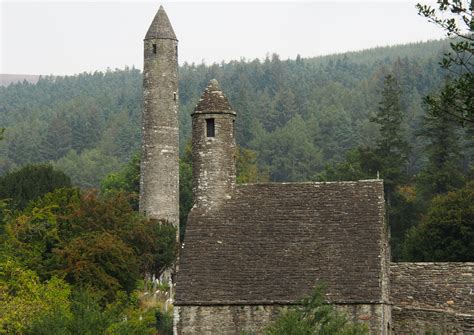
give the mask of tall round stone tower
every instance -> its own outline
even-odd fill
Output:
[[[179,229],[179,159],[178,102],[178,42],[167,15],[161,5],[146,34],[144,41],[144,69],[143,74],[144,106],[142,120],[142,140],[140,186],[140,211],[150,218],[165,219]]]
[[[227,98],[221,90],[217,81],[213,79],[206,88],[192,115],[192,149],[193,171],[193,198],[194,206],[206,210],[217,208],[222,202],[231,197],[236,181],[235,159],[236,149],[234,130],[234,123],[236,114],[233,110]]]

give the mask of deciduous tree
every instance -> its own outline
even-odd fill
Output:
[[[435,197],[431,203],[426,216],[420,225],[412,228],[409,232],[404,247],[404,258],[413,261],[456,262],[463,262],[474,261],[474,182],[470,182],[463,188]]]

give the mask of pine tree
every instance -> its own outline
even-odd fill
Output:
[[[277,92],[275,96],[275,107],[276,117],[273,122],[276,127],[282,127],[291,119],[298,114],[295,94],[293,92],[290,87],[286,86],[281,86]]]
[[[72,142],[72,132],[70,127],[66,120],[64,115],[56,115],[51,121],[48,127],[47,132],[44,137],[41,147],[40,153],[43,160],[55,160],[60,158],[66,155],[71,148]]]
[[[370,120],[380,125],[380,135],[375,152],[380,161],[380,173],[385,183],[385,190],[388,201],[398,185],[404,181],[406,177],[406,168],[408,157],[409,147],[404,135],[402,127],[403,121],[403,115],[400,103],[400,87],[395,77],[388,74],[385,78],[383,88],[381,93],[382,97],[377,114]]]
[[[463,186],[462,164],[459,141],[458,125],[448,113],[435,113],[430,109],[424,119],[423,124],[423,128],[419,135],[428,139],[428,143],[425,149],[428,155],[428,160],[427,164],[421,173],[418,182],[424,200],[429,200],[437,194],[443,194]],[[439,104],[445,104],[444,108],[449,109],[445,102],[440,101]]]
[[[416,215],[411,203],[399,192],[399,188],[407,179],[407,174],[406,172],[408,160],[409,147],[404,135],[403,128],[403,114],[400,102],[400,87],[395,77],[388,74],[385,78],[382,92],[382,98],[376,116],[370,120],[380,125],[380,138],[377,143],[375,151],[375,159],[380,168],[380,174],[384,181],[384,185],[387,207],[388,221],[390,228],[392,238],[391,243],[393,259],[396,260],[400,257],[400,247],[403,242],[406,231],[414,224]]]

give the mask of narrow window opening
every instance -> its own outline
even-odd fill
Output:
[[[153,54],[156,54],[157,52],[157,45],[155,44],[151,45],[153,46]]]
[[[177,99],[177,95],[175,91],[173,94],[173,98],[175,102]]]
[[[235,120],[232,120],[232,135],[235,141]]]
[[[178,55],[178,46],[175,46],[175,53],[177,57]]]
[[[215,137],[215,122],[214,118],[210,118],[212,119],[206,119],[207,137]]]

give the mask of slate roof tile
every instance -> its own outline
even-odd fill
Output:
[[[295,303],[308,294],[316,284],[326,283],[328,300],[335,302],[365,302],[382,300],[382,245],[385,240],[383,183],[379,179],[371,181],[323,183],[274,183],[238,185],[232,198],[217,210],[208,213],[194,207],[188,218],[184,246],[181,252],[176,288],[176,305],[250,304]]]

